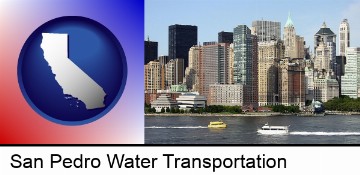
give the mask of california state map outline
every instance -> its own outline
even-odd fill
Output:
[[[44,58],[49,65],[56,81],[62,89],[65,99],[73,98],[83,102],[87,110],[101,108],[105,107],[104,101],[106,94],[102,87],[98,84],[92,79],[75,64],[72,62],[68,56],[68,39],[69,35],[61,33],[42,33],[42,41],[40,45],[43,51]]]

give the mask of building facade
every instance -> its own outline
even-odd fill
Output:
[[[178,105],[180,109],[189,110],[193,108],[193,109],[200,108],[205,108],[206,104],[206,98],[203,96],[199,95],[199,93],[195,92],[189,92],[187,93],[183,93],[177,98],[176,98]]]
[[[165,80],[166,88],[170,88],[172,84],[173,85],[183,84],[184,70],[184,60],[179,58],[175,58],[177,59],[171,59],[165,66],[165,70],[166,75],[165,76]]]
[[[332,57],[331,52],[332,52],[331,47],[328,47],[325,43],[321,42],[316,48],[315,53],[316,53],[316,57],[314,61],[314,69],[315,69],[320,72],[332,72],[332,60],[331,62]]]
[[[322,72],[322,69],[325,69],[325,72],[335,72],[334,70],[336,59],[336,35],[332,32],[330,28],[327,27],[325,21],[319,30],[314,36],[314,41],[315,61],[315,66],[314,68],[318,71]],[[324,65],[323,66],[317,67],[315,67],[320,65]]]
[[[256,87],[257,81],[255,77],[257,70],[253,68],[256,66],[257,58],[256,50],[257,44],[257,37],[251,34],[251,30],[245,25],[240,25],[234,28],[234,48],[233,75],[233,84],[244,84],[244,105],[249,105],[252,103],[257,106],[257,102]]]
[[[189,65],[186,69],[185,72],[184,84],[186,84],[187,88],[191,90],[192,91],[199,91],[199,64],[201,53],[201,46],[194,46],[189,49]]]
[[[229,49],[229,59],[228,64],[229,62],[228,66],[229,64],[228,71],[228,77],[227,84],[234,84],[234,78],[233,80],[234,76],[234,44],[232,44],[234,43],[230,44]]]
[[[252,34],[257,35],[258,37],[258,41],[260,42],[264,42],[268,41],[281,39],[281,23],[279,22],[273,21],[257,20],[252,22],[252,29],[251,27]]]
[[[341,78],[341,95],[346,95],[352,98],[356,98],[360,97],[360,48],[358,47],[348,47],[346,50],[346,58],[345,73]]]
[[[144,61],[144,65],[148,64],[151,61],[153,61],[157,59],[158,57],[158,42],[152,41],[151,42],[148,38],[148,41],[145,41],[145,51],[144,55],[145,57]]]
[[[305,57],[304,44],[304,38],[297,35],[296,34],[295,26],[294,25],[289,14],[287,21],[284,28],[284,36],[283,34],[285,49],[285,57],[294,58],[303,58]]]
[[[162,108],[165,112],[168,107],[169,109],[177,107],[177,103],[176,101],[172,99],[166,94],[161,94],[155,101],[151,102],[151,107],[156,109],[156,112],[161,112]]]
[[[233,32],[227,32],[221,31],[223,32],[219,32],[218,35],[218,43],[233,43]]]
[[[253,74],[252,67],[252,44],[253,44],[251,36],[251,32],[249,28],[245,25],[240,25],[235,28],[234,29],[234,63],[233,65],[234,69],[233,73],[234,77],[234,83],[237,84],[239,83],[247,85],[251,85],[252,83],[252,72]]]
[[[243,102],[244,100],[243,95],[244,89],[242,84],[232,84],[234,85],[226,84],[213,84],[209,86],[208,105],[215,105],[234,106],[243,106]]]
[[[144,78],[145,92],[152,93],[154,93],[161,89],[161,71],[160,63],[157,61],[150,61],[149,63],[145,65],[144,72]]]
[[[346,54],[346,48],[350,47],[350,27],[347,19],[343,19],[343,20],[340,25],[339,30],[339,55],[341,56],[345,56]]]
[[[258,80],[258,42],[258,38],[256,35],[252,35],[252,76],[253,74],[252,80],[252,84],[249,86],[245,86],[245,90],[247,94],[248,92],[250,96],[248,97],[245,95],[248,99],[245,99],[244,102],[245,105],[251,105],[255,107],[259,106],[258,105],[258,85],[259,87]],[[248,91],[246,90],[246,88],[250,88],[252,90]]]
[[[339,97],[339,85],[337,81],[329,76],[323,77],[325,76],[314,77],[314,100],[316,101],[327,102],[327,101],[332,99],[335,97]]]
[[[198,40],[197,39],[197,26],[187,25],[182,25],[177,24],[169,26],[169,58],[172,59],[180,58],[184,59],[184,68],[188,67],[188,54],[189,50],[192,46],[197,45]]]
[[[209,85],[211,84],[215,84],[219,82],[219,74],[220,76],[219,69],[219,45],[217,44],[210,44],[202,46],[200,59],[199,64],[199,91],[200,95],[202,95],[206,97],[208,96],[209,89]]]
[[[300,62],[304,60],[284,58],[280,61],[279,66],[279,101],[282,105],[289,106],[293,105],[301,107],[305,107],[305,80],[304,63]]]
[[[276,105],[279,103],[278,84],[278,62],[284,58],[284,46],[282,41],[278,40],[278,41],[263,42],[259,42],[258,49],[258,85],[259,83],[258,90],[258,105],[261,106],[272,105]]]
[[[307,100],[312,101],[314,98],[314,72],[313,68],[309,67],[305,67],[305,78],[304,76],[305,80],[305,100]]]

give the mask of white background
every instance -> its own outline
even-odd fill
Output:
[[[269,175],[327,175],[360,174],[360,147],[296,147],[274,146],[270,147],[256,146],[251,147],[233,146],[206,146],[188,146],[184,147],[164,146],[159,147],[151,146],[136,146],[132,147],[128,146],[108,147],[0,147],[0,174],[38,174],[55,175],[60,174],[65,175],[76,174],[78,175],[87,173],[100,175],[121,174],[163,174],[170,175],[177,174],[182,175],[199,174],[233,174],[260,175],[264,174]],[[200,157],[217,158],[235,158],[243,156],[256,158],[259,155],[265,154],[267,158],[271,157],[276,158],[286,158],[287,162],[287,169],[244,169],[240,167],[227,169],[223,168],[218,169],[213,173],[211,168],[193,169],[186,169],[174,168],[173,163],[171,168],[167,168],[166,158],[162,154],[175,154],[175,157],[194,158]],[[137,155],[142,158],[159,158],[155,162],[155,168],[135,168],[131,169],[119,168],[109,168],[106,154],[118,154],[118,156],[124,154],[128,157],[134,157]],[[84,168],[80,169],[74,168],[63,168],[61,164],[57,164],[54,168],[50,168],[50,154],[60,154],[63,158],[67,157],[73,159],[79,157],[82,153],[84,158],[98,158],[102,161],[100,168]],[[16,169],[11,167],[12,162],[11,157],[14,154],[18,154],[25,158],[43,158],[44,164],[44,168],[30,169],[20,168]]]

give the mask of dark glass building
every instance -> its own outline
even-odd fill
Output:
[[[219,32],[218,35],[218,43],[233,43],[233,32],[227,32],[221,31],[223,32]]]
[[[149,62],[157,59],[158,57],[158,42],[151,41],[147,40],[149,41],[145,41],[145,51],[144,56],[145,54],[144,64],[150,63]]]
[[[169,59],[173,59],[180,58],[184,59],[184,64],[185,68],[188,67],[188,54],[189,50],[192,46],[197,45],[197,26],[174,24],[176,25],[173,25],[169,26],[169,54],[168,52]]]

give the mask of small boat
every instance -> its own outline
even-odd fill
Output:
[[[226,128],[227,127],[227,123],[226,125],[223,121],[219,120],[220,121],[216,121],[210,122],[210,125],[209,123],[208,128]]]
[[[258,133],[263,134],[275,134],[273,135],[280,134],[288,134],[288,130],[289,126],[269,126],[267,122],[266,124],[257,130]]]

